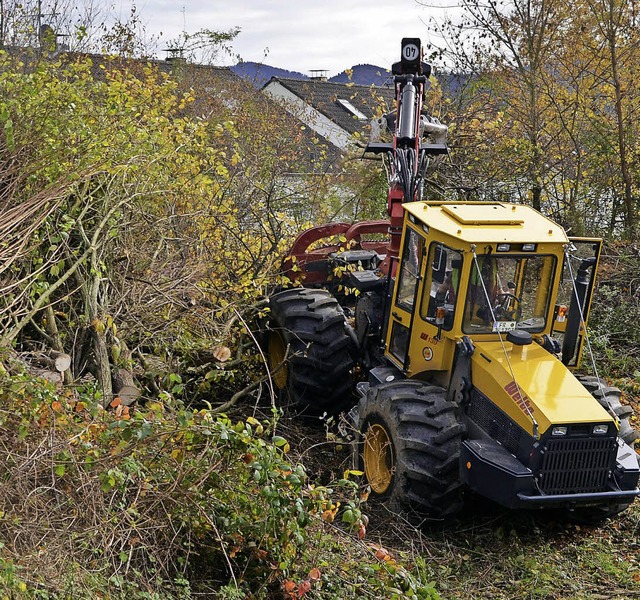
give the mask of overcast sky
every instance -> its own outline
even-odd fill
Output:
[[[245,61],[255,61],[308,74],[312,69],[326,69],[330,77],[353,65],[365,63],[388,67],[400,58],[400,42],[403,37],[420,37],[426,41],[429,9],[417,5],[415,0],[207,0],[138,0],[136,4],[138,13],[146,27],[147,35],[163,33],[163,40],[175,38],[183,29],[192,33],[200,29],[226,30],[236,26],[242,28],[233,46],[234,51]],[[121,0],[122,17],[126,18],[131,5],[125,0]]]

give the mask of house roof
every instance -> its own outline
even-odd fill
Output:
[[[79,58],[88,58],[92,60],[91,72],[96,80],[104,79],[105,70],[117,70],[125,68],[132,70],[143,69],[148,65],[153,65],[159,72],[178,77],[182,81],[196,85],[202,90],[211,85],[226,87],[239,84],[243,80],[227,67],[194,64],[180,59],[168,59],[162,60],[151,58],[133,58],[90,53],[62,52],[57,56],[64,60],[73,60]]]
[[[229,84],[236,85],[244,81],[228,67],[224,67],[191,63],[178,59],[155,60],[148,61],[157,66],[160,71],[172,74],[178,73],[184,78],[192,77],[196,83],[203,79],[210,77],[220,84]]]
[[[253,110],[264,118],[284,136],[294,138],[297,152],[291,154],[293,162],[290,166],[293,172],[324,173],[331,170],[341,157],[341,152],[308,127],[300,125],[300,121],[290,114],[268,96],[259,92],[246,80],[237,75],[228,67],[195,64],[179,59],[169,59],[165,60],[130,58],[89,53],[81,53],[64,51],[48,55],[65,63],[81,59],[91,59],[90,71],[95,80],[104,81],[110,71],[118,71],[125,68],[137,75],[143,75],[150,64],[159,72],[170,75],[178,84],[180,90],[190,90],[193,100],[185,105],[183,112],[191,116],[219,115],[227,111],[232,114],[242,113],[242,104],[249,111]],[[23,48],[5,49],[11,58],[24,64],[21,68],[28,70],[41,56],[39,49]],[[242,134],[247,137],[252,131],[250,120],[239,120],[245,128]],[[288,165],[287,159],[283,156],[282,165]],[[302,159],[307,164],[299,164]]]
[[[350,134],[364,131],[374,116],[378,116],[381,110],[387,112],[394,109],[395,103],[395,91],[393,87],[381,87],[329,82],[324,80],[301,80],[273,77],[263,89],[278,83],[344,130]]]

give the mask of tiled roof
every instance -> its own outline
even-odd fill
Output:
[[[96,79],[104,79],[104,69],[111,69],[115,70],[125,68],[134,70],[143,69],[148,65],[154,66],[159,72],[174,75],[179,75],[181,79],[197,82],[215,81],[218,85],[235,84],[243,80],[227,67],[220,67],[208,65],[199,65],[180,60],[161,60],[150,58],[125,58],[117,56],[86,53],[65,52],[67,53],[60,53],[59,58],[70,60],[88,58],[92,61],[91,71]]]
[[[296,140],[297,148],[307,155],[306,165],[292,165],[292,169],[310,172],[328,172],[340,158],[340,152],[307,127],[301,127],[299,121],[290,115],[269,97],[259,92],[246,80],[235,74],[230,68],[195,64],[180,60],[135,59],[87,53],[61,52],[49,56],[63,63],[86,59],[92,60],[90,70],[94,79],[100,81],[105,79],[107,72],[126,68],[134,73],[142,74],[149,64],[155,67],[158,72],[170,75],[177,81],[180,90],[191,90],[194,100],[185,107],[184,112],[192,116],[205,116],[218,113],[226,108],[233,113],[238,102],[245,102],[245,93],[249,94],[259,114],[277,126],[284,135],[293,135]],[[6,49],[11,57],[23,64],[22,68],[29,70],[32,64],[39,59],[40,53],[35,49],[16,48]],[[243,135],[251,135],[250,131],[243,131]]]
[[[269,83],[276,81],[309,105],[316,109],[340,127],[351,134],[363,131],[370,122],[374,115],[378,116],[381,110],[387,112],[395,108],[395,91],[393,87],[380,87],[328,82],[323,80],[301,80],[273,77]],[[367,119],[361,120],[341,101],[346,101]]]
[[[197,81],[208,76],[223,84],[228,83],[236,85],[243,80],[228,67],[223,67],[190,63],[174,60],[152,60],[151,63],[157,66],[160,71],[168,73],[173,73],[178,72],[184,77],[192,76]]]

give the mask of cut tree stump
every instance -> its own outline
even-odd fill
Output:
[[[63,374],[60,372],[51,370],[36,368],[32,368],[31,372],[33,376],[42,378],[50,382],[57,384],[61,384],[63,381]]]
[[[112,371],[113,396],[120,398],[124,406],[130,406],[140,395],[140,391],[135,384],[131,371],[123,368],[117,368]]]

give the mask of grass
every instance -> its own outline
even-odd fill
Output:
[[[542,511],[536,513],[505,510],[479,498],[469,498],[464,512],[448,522],[416,527],[384,512],[381,507],[374,507],[370,514],[368,538],[385,545],[392,552],[404,557],[428,580],[436,582],[436,588],[443,599],[500,599],[527,598],[539,600],[563,599],[640,598],[640,504],[636,502],[628,511],[597,526],[582,526],[567,522],[557,513]]]
[[[428,553],[434,563],[445,567],[442,578],[431,573],[443,598],[521,598],[544,599],[567,598],[618,598],[640,597],[640,566],[638,562],[638,524],[640,512],[637,505],[626,514],[597,527],[583,527],[565,522],[552,513],[530,513],[510,512],[474,501],[474,510],[469,509],[454,522],[421,533],[421,547],[412,549],[422,554]]]
[[[405,565],[418,581],[433,582],[442,599],[509,600],[516,598],[542,600],[569,599],[584,600],[640,598],[640,501],[636,501],[626,512],[597,526],[585,526],[569,522],[562,513],[551,511],[510,511],[474,495],[468,497],[464,512],[445,522],[426,523],[416,526],[386,511],[385,507],[370,500],[363,508],[370,518],[364,543],[381,546]],[[350,465],[349,449],[327,439],[320,428],[289,422],[287,436],[314,478],[321,480],[332,477]]]
[[[351,465],[349,446],[341,443],[333,429],[284,418],[279,420],[276,437],[269,433],[266,415],[215,420],[208,412],[150,403],[127,415],[97,410],[86,393],[63,390],[16,375],[0,385],[0,448],[6,468],[0,495],[0,598],[132,598],[147,599],[236,598],[333,599],[337,598],[550,599],[640,598],[640,503],[597,527],[576,526],[559,513],[509,511],[475,496],[468,496],[465,512],[445,522],[409,523],[370,499],[361,505],[352,484],[339,484]],[[344,520],[349,503],[355,515],[362,509],[369,519]],[[335,521],[324,516],[340,501]],[[283,456],[285,437],[292,450]],[[366,524],[366,532],[348,524]]]

